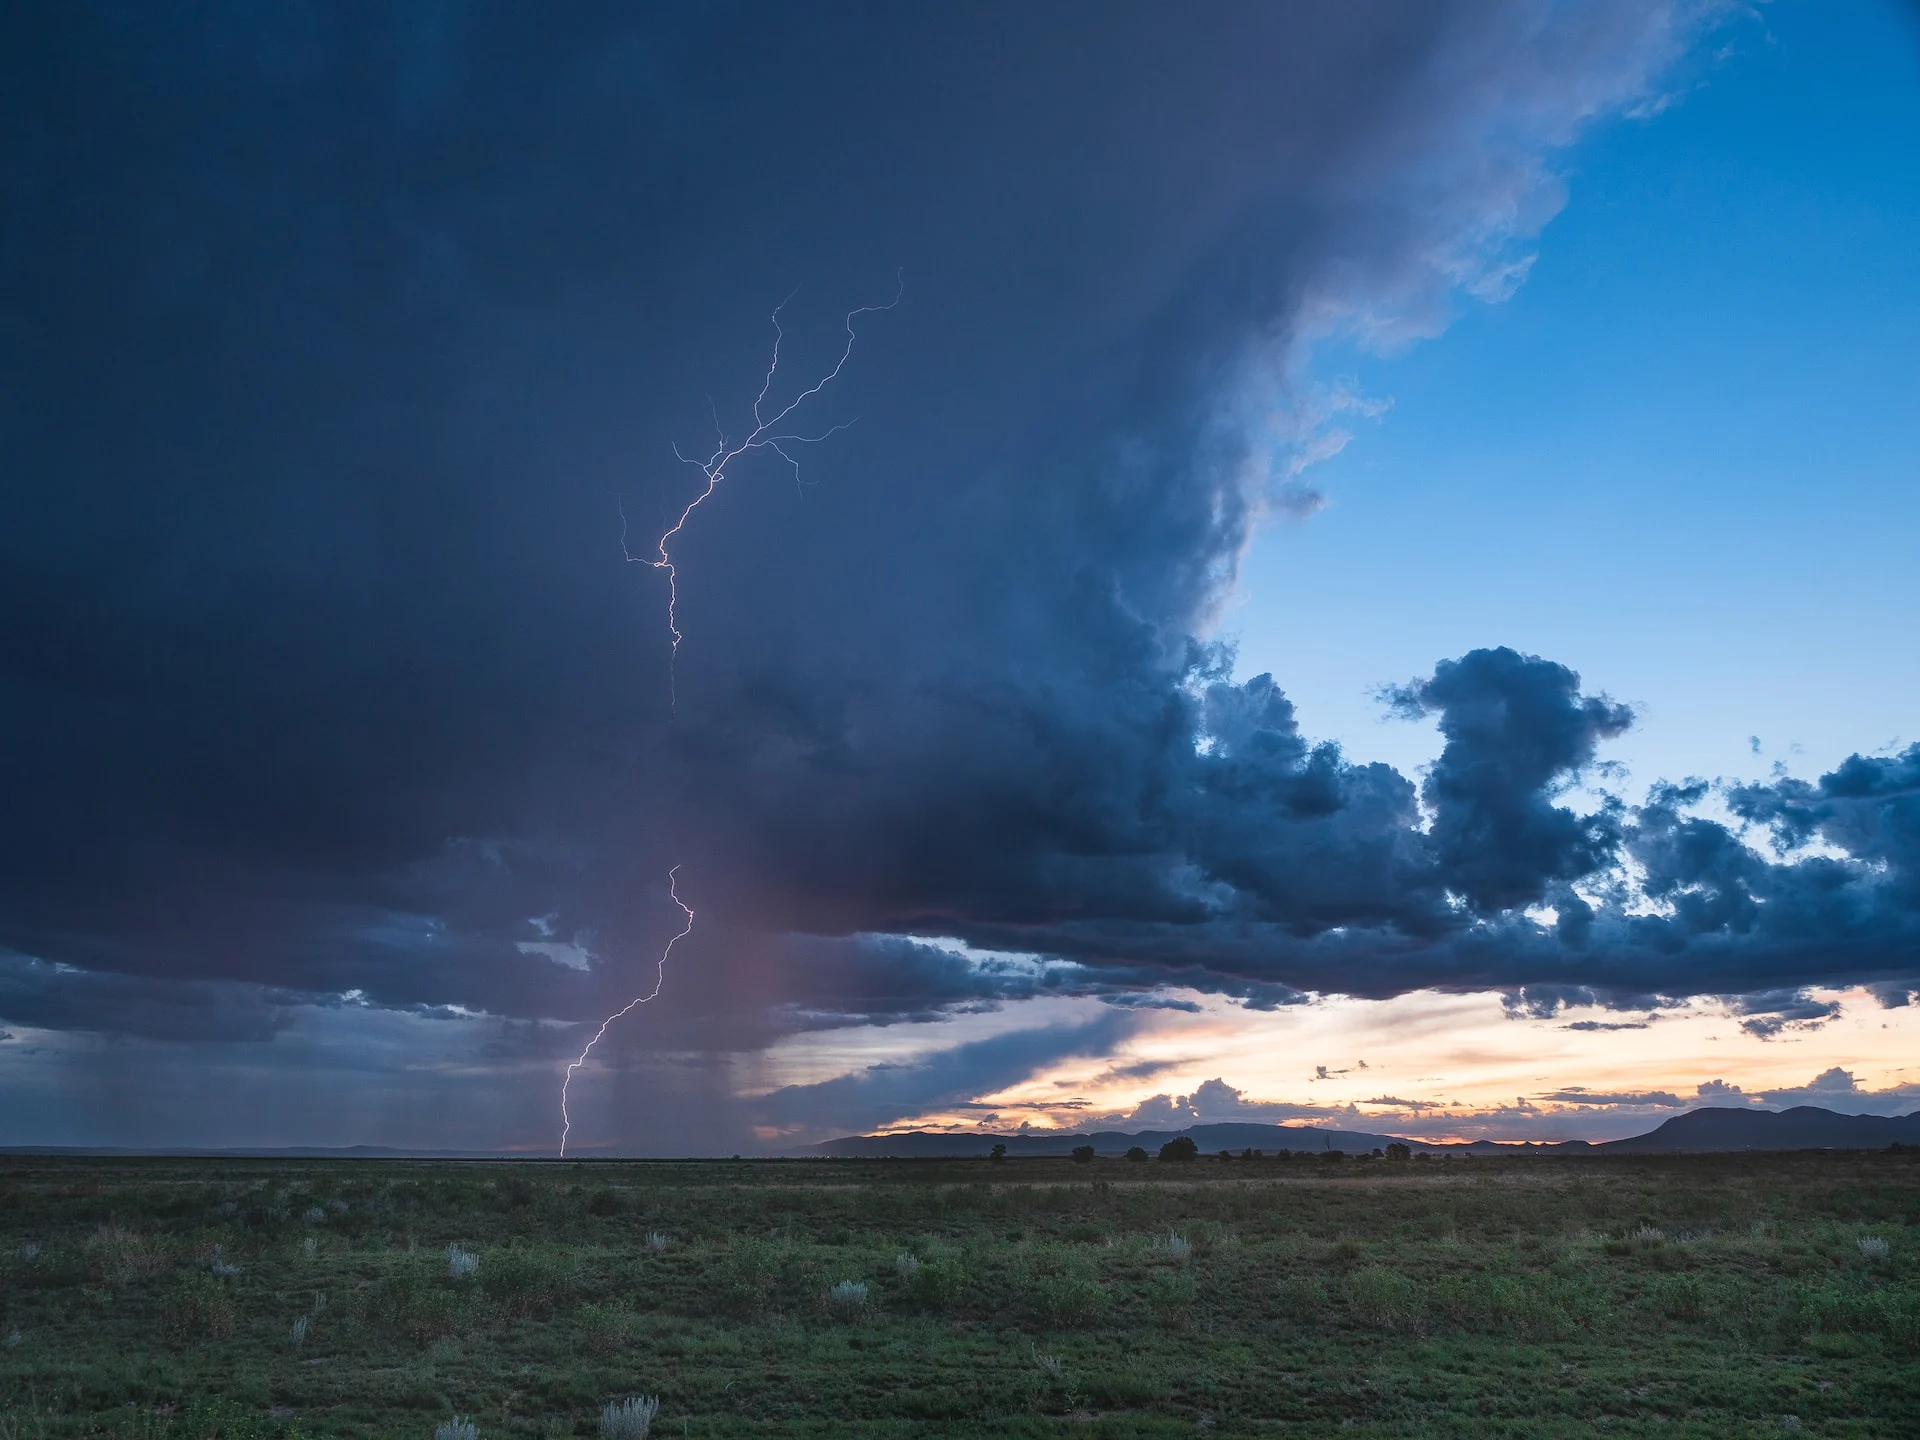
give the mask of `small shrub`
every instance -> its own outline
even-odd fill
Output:
[[[165,1258],[141,1235],[114,1225],[104,1225],[87,1238],[85,1250],[87,1271],[95,1279],[112,1286],[122,1286],[158,1272],[166,1263]]]
[[[1422,1313],[1421,1297],[1415,1283],[1404,1274],[1379,1266],[1369,1266],[1355,1272],[1346,1282],[1346,1296],[1349,1309],[1358,1323],[1374,1329],[1402,1332],[1418,1329]]]
[[[397,1325],[403,1322],[406,1313],[417,1297],[424,1289],[422,1277],[410,1268],[381,1277],[365,1295],[361,1303],[362,1312],[366,1317]]]
[[[1315,1275],[1289,1275],[1279,1285],[1276,1297],[1283,1312],[1297,1321],[1314,1321],[1327,1306],[1327,1286]]]
[[[1385,1148],[1385,1156],[1388,1160],[1402,1162],[1409,1160],[1412,1154],[1410,1146],[1401,1142],[1391,1142]]]
[[[1870,1263],[1884,1262],[1890,1257],[1890,1243],[1883,1237],[1869,1235],[1860,1237],[1858,1241],[1859,1254]]]
[[[223,1338],[232,1334],[238,1317],[230,1289],[214,1276],[195,1275],[182,1280],[166,1302],[165,1316],[169,1329],[179,1336]]]
[[[1144,1162],[1150,1158],[1148,1153],[1143,1147],[1136,1145],[1125,1151],[1125,1160],[1133,1162]]]
[[[1869,1345],[1857,1335],[1843,1333],[1831,1334],[1817,1332],[1807,1336],[1805,1340],[1806,1347],[1814,1354],[1826,1359],[1859,1359],[1868,1352]]]
[[[434,1440],[478,1440],[477,1428],[472,1420],[456,1415],[453,1419],[441,1423],[434,1432]]]
[[[1181,1318],[1190,1311],[1198,1296],[1198,1284],[1191,1272],[1184,1270],[1162,1270],[1153,1274],[1147,1285],[1146,1296],[1149,1305],[1165,1318]]]
[[[416,1291],[399,1316],[400,1326],[409,1337],[419,1343],[448,1338],[458,1333],[466,1316],[463,1297],[443,1289]]]
[[[904,1280],[910,1280],[918,1270],[920,1265],[918,1258],[908,1251],[903,1250],[895,1257],[894,1268],[897,1275]]]
[[[6,1349],[11,1350],[18,1348],[22,1342],[22,1334],[18,1326],[10,1328],[3,1342]]]
[[[752,1315],[766,1303],[775,1278],[775,1257],[771,1246],[764,1241],[743,1238],[736,1241],[724,1256],[717,1268],[716,1282],[710,1290],[716,1309],[741,1317]]]
[[[1081,1276],[1065,1275],[1046,1278],[1035,1287],[1034,1298],[1036,1309],[1043,1320],[1050,1325],[1074,1328],[1095,1324],[1105,1315],[1108,1305],[1108,1293],[1093,1280]]]
[[[1112,1370],[1097,1370],[1080,1378],[1075,1388],[1086,1403],[1100,1409],[1135,1410],[1165,1402],[1171,1397],[1172,1389],[1164,1375],[1149,1370],[1125,1368]]]
[[[1197,1145],[1189,1136],[1177,1136],[1160,1147],[1159,1159],[1163,1161],[1192,1161],[1197,1157],[1198,1151]]]
[[[308,1236],[303,1239],[301,1249],[306,1258],[311,1259],[316,1256],[318,1247],[316,1237]]]
[[[671,1238],[664,1233],[656,1231],[650,1231],[645,1235],[644,1244],[647,1250],[654,1253],[664,1253],[671,1245]]]
[[[869,1305],[869,1288],[865,1283],[851,1280],[843,1280],[830,1287],[825,1296],[828,1310],[837,1318],[844,1320],[855,1320],[865,1315]]]
[[[1881,1330],[1890,1344],[1897,1352],[1911,1356],[1920,1354],[1920,1294],[1910,1289],[1900,1292],[1882,1292],[1879,1296]]]
[[[551,1310],[571,1279],[571,1269],[561,1258],[542,1248],[512,1248],[493,1252],[486,1272],[481,1279],[482,1288],[489,1298],[518,1313],[541,1314]]]
[[[1703,1320],[1708,1312],[1707,1297],[1700,1281],[1692,1275],[1661,1277],[1649,1290],[1648,1296],[1656,1311],[1670,1319],[1692,1322]]]
[[[243,1273],[243,1267],[228,1261],[221,1246],[216,1244],[213,1249],[213,1254],[208,1266],[212,1274],[222,1279],[235,1279]]]
[[[518,1177],[511,1177],[499,1183],[497,1194],[499,1202],[506,1208],[523,1208],[532,1204],[535,1197],[534,1187],[529,1181]]]
[[[1450,1320],[1467,1330],[1538,1340],[1589,1334],[1606,1321],[1610,1312],[1604,1293],[1588,1281],[1536,1275],[1530,1276],[1484,1275],[1437,1285],[1432,1305]]]
[[[610,1403],[603,1408],[601,1419],[601,1434],[604,1440],[646,1440],[652,1423],[660,1410],[659,1398],[644,1395],[630,1397],[624,1401]]]
[[[38,1259],[40,1252],[38,1244],[31,1242],[21,1244],[17,1249],[16,1255],[22,1262],[30,1264]]]
[[[1192,1257],[1192,1245],[1186,1238],[1175,1231],[1170,1230],[1164,1239],[1157,1244],[1175,1264],[1185,1264]]]
[[[445,1252],[449,1275],[456,1280],[468,1279],[475,1275],[479,1269],[479,1258],[456,1243],[447,1245]]]
[[[586,1209],[589,1214],[599,1217],[609,1217],[618,1214],[622,1207],[619,1195],[611,1189],[603,1187],[591,1193],[586,1203]]]
[[[1090,1163],[1096,1158],[1094,1147],[1090,1145],[1082,1145],[1072,1148],[1071,1157],[1076,1163]]]
[[[921,1308],[931,1310],[945,1309],[957,1304],[967,1289],[968,1276],[959,1259],[951,1254],[933,1254],[921,1261],[907,1279],[907,1295],[910,1302]]]
[[[301,1218],[305,1224],[321,1224],[327,1219],[327,1213],[323,1207],[313,1206],[304,1211]]]
[[[580,1306],[573,1314],[574,1325],[581,1338],[582,1349],[596,1356],[612,1355],[624,1348],[629,1335],[629,1317],[625,1312],[613,1307],[591,1303]]]
[[[303,1347],[308,1335],[310,1323],[310,1317],[302,1315],[293,1322],[291,1329],[291,1343],[293,1349],[298,1350]]]

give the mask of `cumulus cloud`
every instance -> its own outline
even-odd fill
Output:
[[[1599,742],[1625,732],[1634,720],[1630,708],[1581,693],[1579,676],[1563,666],[1503,649],[1475,651],[1457,661],[1443,661],[1429,678],[1389,690],[1386,698],[1396,712],[1409,717],[1437,715],[1447,746],[1423,783],[1423,796],[1435,814],[1429,837],[1449,886],[1480,910],[1508,910],[1539,902],[1552,882],[1586,878],[1609,859],[1620,838],[1615,816],[1606,811],[1585,818],[1553,803],[1555,788],[1575,780],[1595,760]]]
[[[1626,1107],[1681,1108],[1693,1103],[1669,1092],[1659,1091],[1637,1092],[1592,1092],[1580,1087],[1570,1087],[1534,1097],[1537,1101],[1554,1104],[1608,1108]]]
[[[1691,1096],[1665,1091],[1600,1092],[1574,1086],[1532,1097],[1541,1104],[1633,1113],[1689,1108],[1702,1105],[1781,1109],[1808,1104],[1844,1114],[1904,1114],[1920,1106],[1920,1084],[1905,1082],[1874,1091],[1861,1087],[1852,1072],[1835,1066],[1811,1079],[1806,1085],[1747,1092],[1740,1086],[1717,1079],[1699,1083]]]
[[[1099,1124],[1136,1129],[1175,1130],[1198,1124],[1237,1122],[1280,1124],[1334,1120],[1344,1123],[1356,1122],[1361,1116],[1354,1106],[1337,1107],[1257,1100],[1218,1077],[1203,1082],[1189,1095],[1156,1094],[1140,1102],[1132,1110],[1105,1116]]]
[[[1734,1013],[1750,1017],[1741,1021],[1741,1030],[1760,1039],[1772,1039],[1786,1031],[1816,1029],[1843,1013],[1839,1002],[1815,1000],[1803,990],[1772,990],[1732,998]]]
[[[1804,1086],[1767,1090],[1757,1093],[1757,1101],[1771,1107],[1784,1108],[1801,1105],[1814,1105],[1845,1114],[1905,1114],[1920,1108],[1920,1083],[1905,1082],[1878,1090],[1861,1087],[1853,1073],[1838,1066],[1818,1074]]]

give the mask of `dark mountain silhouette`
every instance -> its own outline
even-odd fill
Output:
[[[1265,1151],[1368,1153],[1392,1143],[1405,1143],[1417,1152],[1445,1153],[1469,1150],[1586,1149],[1586,1142],[1568,1142],[1562,1146],[1505,1144],[1484,1141],[1467,1144],[1434,1144],[1368,1132],[1236,1122],[1197,1125],[1183,1130],[1109,1131],[1069,1134],[960,1134],[917,1131],[887,1135],[844,1137],[813,1146],[803,1153],[834,1157],[959,1157],[988,1154],[994,1145],[1003,1143],[1009,1156],[1063,1156],[1079,1145],[1092,1145],[1099,1155],[1122,1155],[1133,1145],[1153,1153],[1177,1135],[1192,1138],[1202,1155],[1253,1148]]]
[[[1604,1153],[1619,1154],[1745,1150],[1846,1149],[1883,1148],[1893,1143],[1920,1144],[1920,1110],[1903,1117],[1848,1115],[1804,1105],[1781,1112],[1708,1106],[1672,1118],[1645,1135],[1593,1145],[1583,1141],[1532,1143],[1478,1141],[1467,1144],[1429,1143],[1392,1135],[1311,1127],[1240,1123],[1204,1124],[1177,1131],[1099,1132],[1067,1134],[962,1134],[915,1131],[888,1135],[843,1137],[810,1147],[801,1153],[829,1157],[985,1157],[995,1144],[1004,1145],[1008,1156],[1065,1156],[1077,1146],[1090,1144],[1101,1156],[1116,1156],[1137,1145],[1152,1153],[1178,1134],[1192,1138],[1202,1155],[1246,1149],[1367,1153],[1396,1142],[1407,1144],[1416,1153]]]
[[[1895,1143],[1920,1144],[1920,1110],[1901,1117],[1838,1114],[1820,1107],[1802,1106],[1778,1112],[1725,1107],[1700,1108],[1672,1118],[1648,1134],[1601,1144],[1594,1149],[1617,1153],[1650,1153],[1666,1151],[1784,1150],[1824,1148],[1847,1149],[1881,1148]]]

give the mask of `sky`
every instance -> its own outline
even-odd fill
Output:
[[[14,7],[0,27],[0,1100],[0,1144],[408,1146],[556,1152],[567,1066],[571,1146],[580,1152],[756,1153],[874,1128],[1158,1128],[1218,1118],[1333,1123],[1430,1138],[1593,1139],[1640,1132],[1695,1104],[1920,1110],[1920,684],[1911,665],[1920,337],[1920,20],[1910,5],[1636,4],[895,7],[135,6]]]

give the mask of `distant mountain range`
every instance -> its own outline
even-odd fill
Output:
[[[1884,1148],[1894,1143],[1920,1144],[1920,1111],[1897,1117],[1840,1114],[1820,1107],[1802,1106],[1776,1112],[1726,1107],[1703,1107],[1672,1118],[1646,1135],[1604,1143],[1592,1148],[1611,1153],[1642,1153],[1698,1151]]]
[[[1393,1143],[1405,1143],[1417,1154],[1633,1154],[1820,1149],[1879,1149],[1896,1143],[1920,1146],[1920,1111],[1897,1117],[1841,1114],[1818,1107],[1804,1106],[1780,1111],[1705,1106],[1671,1118],[1645,1135],[1595,1144],[1584,1141],[1431,1143],[1387,1134],[1313,1127],[1242,1123],[1204,1124],[1181,1130],[1113,1131],[1067,1134],[960,1134],[919,1131],[839,1138],[789,1153],[794,1157],[855,1158],[955,1158],[988,1155],[995,1144],[1004,1144],[1009,1156],[1065,1156],[1078,1146],[1091,1145],[1100,1156],[1117,1157],[1136,1145],[1153,1154],[1176,1136],[1189,1137],[1204,1156],[1227,1151],[1369,1153]],[[296,1158],[435,1159],[501,1160],[550,1158],[510,1152],[412,1149],[364,1145],[348,1147],[141,1148],[97,1146],[0,1146],[0,1155],[29,1155]],[[580,1159],[646,1158],[605,1148],[582,1152]]]
[[[1708,1106],[1674,1117],[1645,1135],[1596,1144],[1585,1141],[1430,1143],[1387,1134],[1297,1126],[1239,1123],[1204,1124],[1177,1131],[1102,1131],[1080,1134],[958,1134],[916,1131],[886,1135],[844,1137],[813,1146],[801,1153],[826,1157],[954,1157],[986,1155],[995,1144],[1005,1144],[1007,1156],[1063,1156],[1079,1146],[1091,1145],[1099,1156],[1118,1156],[1137,1145],[1152,1154],[1177,1135],[1192,1139],[1202,1155],[1225,1150],[1370,1152],[1393,1143],[1405,1143],[1416,1153],[1639,1153],[1882,1148],[1895,1143],[1920,1144],[1920,1110],[1902,1117],[1847,1115],[1805,1105],[1781,1112]]]

